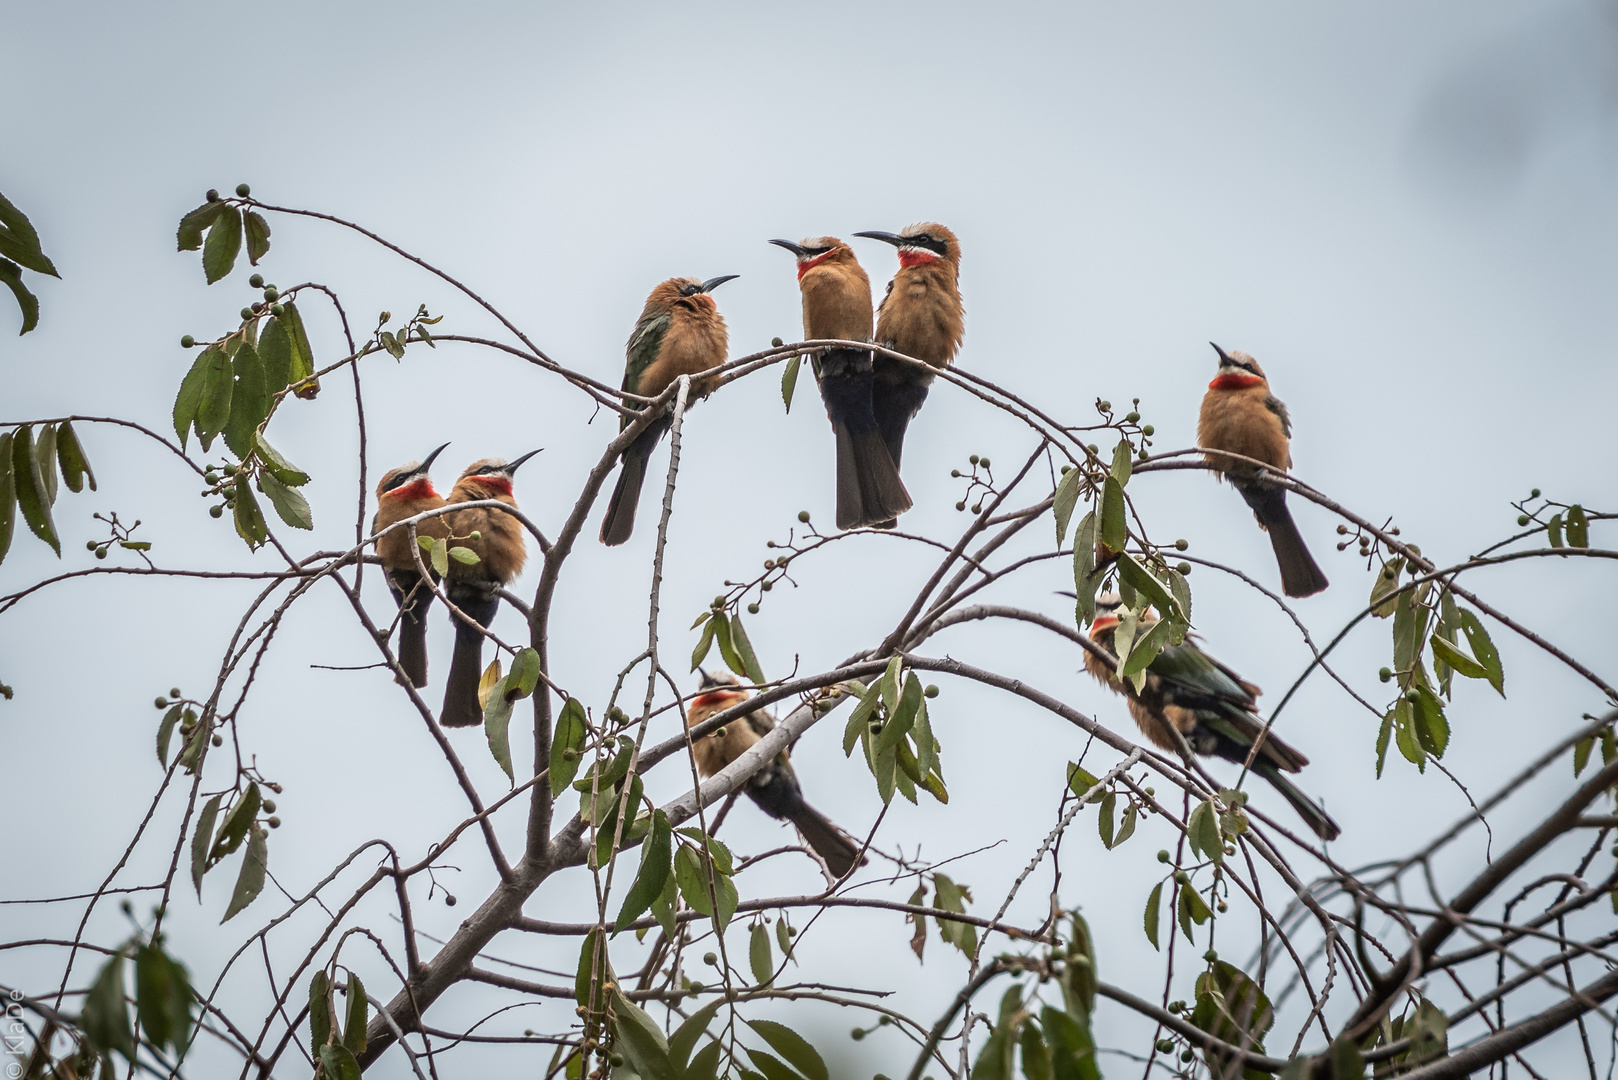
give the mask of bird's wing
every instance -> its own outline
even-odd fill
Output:
[[[894,283],[896,279],[890,279],[887,285],[882,299],[878,304],[876,308],[876,315],[879,320],[887,303],[893,292]]]
[[[1238,748],[1243,758],[1263,731],[1263,722],[1250,712],[1234,707],[1227,707],[1220,712],[1198,714],[1201,724]],[[1309,759],[1271,733],[1265,735],[1258,759],[1268,760],[1284,771],[1299,772]]]
[[[1279,418],[1283,433],[1286,437],[1290,438],[1291,434],[1289,415],[1285,404],[1273,395],[1267,395],[1263,404]]]
[[[626,346],[626,361],[622,389],[631,393],[640,393],[641,376],[656,359],[660,351],[662,342],[671,324],[671,316],[667,313],[645,316],[637,324]],[[629,423],[629,417],[624,417],[621,422],[621,428]]]
[[[1169,684],[1171,698],[1187,697],[1191,699],[1175,703],[1193,704],[1198,697],[1231,702],[1245,707],[1252,703],[1253,697],[1245,683],[1234,677],[1234,673],[1206,654],[1188,637],[1183,643],[1166,647],[1150,664],[1148,670]]]

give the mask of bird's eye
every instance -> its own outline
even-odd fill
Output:
[[[681,296],[693,296],[701,291],[700,285],[693,284],[689,284],[681,287],[680,292]]]

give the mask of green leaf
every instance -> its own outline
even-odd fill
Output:
[[[382,330],[378,335],[379,340],[387,352],[397,360],[402,359],[404,352],[404,346],[392,332]]]
[[[168,709],[160,723],[156,738],[156,751],[159,764],[166,769],[168,765],[168,756],[171,737],[173,731],[180,720],[183,706],[179,704],[175,704]]]
[[[718,1041],[711,1040],[692,1057],[690,1067],[684,1072],[684,1080],[718,1080],[718,1066],[722,1048]]]
[[[22,317],[20,336],[36,328],[38,324],[39,312],[38,298],[22,283],[20,267],[8,259],[0,258],[0,279],[12,292],[19,307]]]
[[[269,500],[280,519],[288,525],[302,530],[313,530],[312,512],[308,502],[300,492],[283,484],[267,469],[261,469],[257,474],[256,480],[258,488]]]
[[[1064,997],[1070,1004],[1070,1010],[1075,1017],[1087,1018],[1093,1013],[1098,986],[1094,944],[1087,922],[1082,916],[1075,912],[1072,916],[1067,968],[1063,987]]]
[[[677,881],[672,871],[665,880],[662,891],[652,904],[652,914],[668,937],[672,938],[676,932],[675,908],[679,899]]]
[[[1547,537],[1549,544],[1552,548],[1560,548],[1564,546],[1563,533],[1563,516],[1559,511],[1547,521],[1546,528]]]
[[[285,314],[275,318],[284,326],[290,347],[290,354],[287,383],[295,385],[311,377],[314,373],[313,353],[301,315],[293,301],[287,300],[282,303]]]
[[[200,901],[200,892],[203,877],[209,864],[208,854],[218,811],[223,795],[212,796],[204,806],[197,819],[191,847],[192,878]]]
[[[172,415],[174,429],[183,450],[186,445],[188,435],[193,425],[200,405],[204,383],[213,358],[214,346],[208,346],[195,360],[182,381],[173,406]]]
[[[537,687],[540,675],[540,661],[537,651],[531,648],[519,649],[513,658],[505,694],[509,700],[524,698],[532,694]]]
[[[1100,798],[1100,811],[1098,819],[1098,831],[1103,845],[1109,849],[1113,847],[1114,819],[1114,814],[1116,802],[1116,795],[1109,790]]]
[[[16,505],[12,450],[13,436],[11,432],[0,434],[0,563],[4,560],[9,548],[15,527]]]
[[[57,441],[55,425],[47,423],[39,428],[34,449],[40,478],[43,484],[46,507],[54,506],[57,495]]]
[[[429,560],[435,574],[441,578],[446,577],[449,572],[449,564],[447,550],[447,540],[440,538],[434,538],[432,545],[428,548]]]
[[[1573,765],[1575,778],[1581,775],[1588,763],[1595,744],[1595,738],[1592,736],[1578,741],[1575,745],[1574,750]]]
[[[707,656],[715,637],[716,625],[713,613],[710,612],[703,621],[704,628],[697,646],[693,651],[690,670],[695,671]]]
[[[969,892],[944,874],[934,872],[933,879],[935,893],[933,907],[939,910],[959,914],[965,914],[965,901],[970,899]],[[940,936],[945,941],[956,946],[970,959],[976,951],[976,929],[971,924],[949,920],[939,919],[935,916]]]
[[[1013,1045],[1009,1040],[1009,1032],[997,1026],[984,1044],[969,1074],[969,1080],[1013,1080],[1014,1074],[1011,1059],[1011,1050]]]
[[[1372,615],[1377,618],[1387,618],[1395,613],[1395,602],[1394,595],[1399,587],[1399,577],[1404,565],[1403,558],[1395,558],[1385,563],[1374,579],[1369,599]]]
[[[117,1050],[133,1063],[137,1048],[126,999],[123,969],[126,960],[121,950],[103,965],[85,999],[81,1014],[81,1027],[87,1039],[102,1053]]]
[[[223,431],[226,444],[233,453],[245,460],[253,450],[253,435],[269,416],[270,400],[267,390],[264,365],[253,343],[244,341],[239,345],[232,362],[235,380],[231,395],[229,416]]]
[[[640,864],[635,878],[626,895],[615,922],[614,933],[620,931],[650,908],[661,893],[672,870],[672,829],[665,812],[656,808],[652,814],[652,823],[649,835],[642,847]]]
[[[1077,502],[1081,470],[1077,468],[1069,468],[1058,480],[1054,493],[1053,502],[1058,548],[1064,543],[1068,526]]]
[[[1117,481],[1120,486],[1126,485],[1130,479],[1134,458],[1133,449],[1127,438],[1122,438],[1114,450],[1110,471],[1110,476]]]
[[[321,1066],[325,1080],[362,1080],[362,1072],[354,1055],[347,1047],[340,1044],[330,1044],[319,1047],[318,1060]]]
[[[1111,553],[1123,552],[1128,540],[1126,508],[1122,487],[1115,477],[1109,476],[1103,485],[1102,509],[1098,531],[1100,543]]]
[[[760,665],[750,641],[742,624],[740,613],[730,617],[730,633],[732,643],[744,669],[738,674],[744,674],[755,685],[763,685],[766,681]]]
[[[1206,922],[1211,915],[1211,911],[1195,889],[1187,885],[1178,889],[1178,918],[1180,927],[1188,942],[1193,942],[1191,924],[1201,925]]]
[[[1046,1045],[1043,1034],[1037,1024],[1030,1022],[1022,1024],[1020,1039],[1021,1060],[1023,1076],[1030,1080],[1054,1080],[1054,1076],[1051,1051]]]
[[[1390,709],[1383,717],[1376,743],[1376,777],[1380,780],[1385,764],[1386,754],[1392,735],[1395,718],[1395,710]]]
[[[1503,670],[1499,653],[1475,612],[1463,608],[1460,614],[1461,626],[1474,656],[1483,668],[1488,681],[1501,696],[1505,697],[1503,687]]]
[[[1464,654],[1454,645],[1444,638],[1440,637],[1435,633],[1429,640],[1434,656],[1463,677],[1474,679],[1487,679],[1487,673],[1481,664]]]
[[[177,1053],[184,1048],[189,1039],[191,1022],[191,1006],[194,996],[184,967],[165,954],[156,940],[138,947],[135,962],[135,977],[137,1009],[140,1024],[151,1044],[159,1048],[172,1046]]]
[[[1135,677],[1145,671],[1171,641],[1174,624],[1164,620],[1159,620],[1151,625],[1146,632],[1130,642],[1127,654],[1120,664],[1117,675],[1120,680]],[[1127,557],[1123,555],[1120,559],[1120,566]]]
[[[1200,1029],[1229,1044],[1250,1047],[1257,1052],[1263,1053],[1263,1038],[1273,1023],[1275,1010],[1261,988],[1241,970],[1222,960],[1213,962],[1212,968],[1199,976],[1196,982],[1196,1004],[1191,1020]],[[1235,1075],[1227,1056],[1212,1051],[1205,1051],[1205,1056],[1215,1076]]]
[[[273,317],[265,321],[257,347],[264,365],[266,390],[270,394],[277,394],[287,386],[290,379],[292,367],[293,345],[282,320]]]
[[[92,492],[97,490],[96,480],[82,446],[70,422],[64,421],[57,430],[57,449],[58,461],[64,481],[69,490],[75,493],[82,492],[86,482]]]
[[[28,218],[21,210],[0,194],[0,254],[19,263],[24,268],[55,277],[60,276],[51,262],[43,253],[38,235]]]
[[[196,250],[203,245],[203,233],[228,206],[223,201],[206,202],[181,218],[177,233],[177,250],[182,251]]]
[[[923,699],[923,689],[914,671],[910,671],[906,675],[902,693],[897,708],[884,724],[878,739],[877,748],[879,754],[893,749],[904,736],[909,733],[914,723],[917,712]]]
[[[599,991],[600,985],[611,977],[611,969],[604,946],[598,950],[600,928],[592,928],[585,936],[581,945],[580,958],[575,981],[576,1002],[580,1005],[598,1012],[599,1004],[592,1008],[593,999]]]
[[[781,390],[786,412],[790,414],[790,408],[802,360],[800,356],[793,356],[788,358],[783,367]]]
[[[1193,849],[1221,866],[1224,856],[1223,839],[1220,832],[1218,816],[1211,801],[1203,801],[1193,810],[1188,821],[1188,841]]]
[[[1088,1025],[1061,1011],[1049,1006],[1041,1008],[1040,1019],[1045,1038],[1051,1052],[1052,1074],[1055,1080],[1102,1080],[1095,1059],[1094,1041]]]
[[[253,902],[263,889],[267,870],[267,830],[256,826],[251,829],[247,842],[245,854],[230,901],[221,923],[226,922]]]
[[[1131,804],[1127,809],[1111,845],[1114,848],[1122,845],[1132,836],[1137,824],[1137,808]]]
[[[735,647],[731,631],[731,620],[724,612],[716,612],[711,621],[715,626],[715,639],[722,657],[730,671],[738,675],[746,675],[745,665]]]
[[[1144,912],[1144,923],[1146,935],[1155,950],[1161,951],[1159,943],[1160,907],[1163,882],[1159,882],[1153,889],[1149,895]]]
[[[861,737],[869,734],[869,723],[881,700],[880,686],[872,685],[864,694],[851,712],[845,728],[843,743],[845,753],[845,757],[850,756],[854,747],[859,744]]]
[[[1151,603],[1165,620],[1188,621],[1188,614],[1181,611],[1169,590],[1135,558],[1127,554],[1120,554],[1116,564],[1120,579],[1125,582]]]
[[[324,968],[316,970],[311,978],[309,988],[309,1013],[311,1033],[311,1056],[318,1056],[321,1047],[331,1041],[333,1015],[330,978]]]
[[[760,1080],[800,1080],[797,1074],[783,1062],[767,1052],[749,1047],[742,1047],[759,1071],[757,1075],[744,1069],[740,1070],[743,1080],[749,1080],[756,1075]]]
[[[234,374],[230,358],[222,347],[216,344],[208,346],[199,362],[206,359],[195,417],[195,427],[204,451],[209,449],[215,437],[219,435],[229,421],[234,382]]]
[[[776,939],[784,959],[789,960],[793,959],[793,953],[792,932],[784,909],[776,922]],[[922,904],[924,897],[924,886],[918,885],[915,897],[908,902],[917,905]]]
[[[234,489],[234,522],[238,533],[248,544],[250,548],[256,548],[266,542],[268,536],[267,525],[256,498],[244,481],[239,481]]]
[[[368,1013],[366,992],[358,975],[350,970],[347,981],[347,1015],[344,1027],[343,1045],[357,1056],[365,1053],[367,1042],[366,1036]]]
[[[222,208],[213,221],[203,248],[203,264],[206,282],[211,285],[228,275],[233,267],[241,247],[243,230],[242,214],[239,208],[221,204]]]
[[[1097,537],[1097,519],[1094,511],[1089,511],[1081,521],[1074,534],[1074,575],[1076,598],[1076,624],[1081,628],[1094,620],[1096,611],[1095,598],[1104,577],[1103,573],[1097,573],[1096,545]]]
[[[569,698],[564,705],[557,720],[552,740],[549,765],[549,781],[553,798],[560,795],[573,780],[580,768],[582,753],[587,737],[586,715],[583,706],[575,699]],[[567,755],[570,750],[573,755],[570,761]]]
[[[261,793],[257,784],[252,782],[227,814],[220,827],[218,835],[207,859],[209,865],[216,863],[236,850],[246,836],[262,805]]]
[[[755,923],[750,930],[749,961],[751,971],[758,986],[765,987],[770,985],[774,971],[773,956],[768,932],[763,923]]]
[[[33,440],[31,425],[24,424],[15,429],[11,446],[12,474],[16,501],[29,528],[37,537],[48,544],[60,558],[60,543],[50,513],[36,445]]]
[[[681,844],[674,855],[674,871],[679,890],[687,905],[702,915],[712,916],[714,908],[709,895],[706,872],[695,848]]]
[[[925,783],[924,778],[935,770],[938,763],[939,746],[931,727],[925,696],[919,703],[911,734],[916,747],[917,766],[922,778],[917,781]]]
[[[281,483],[290,487],[300,487],[308,483],[310,479],[309,475],[290,463],[264,439],[262,433],[256,433],[253,439],[253,448],[263,468],[267,470]]]
[[[701,1008],[682,1023],[668,1039],[668,1051],[670,1060],[677,1071],[684,1071],[696,1043],[724,1002],[722,997]]]
[[[619,736],[617,742],[618,750],[605,771],[600,771],[599,766],[593,767],[589,775],[575,782],[574,788],[582,792],[589,792],[593,786],[604,792],[609,788],[615,786],[620,779],[627,774],[632,760],[634,749],[634,741],[625,736]],[[594,778],[599,771],[599,782]]]
[[[765,1020],[748,1020],[748,1024],[768,1045],[809,1080],[829,1080],[830,1073],[822,1057],[809,1042],[793,1029],[775,1021]]]
[[[1411,1047],[1404,1056],[1405,1061],[1414,1063],[1442,1056],[1448,1050],[1447,1033],[1448,1021],[1446,1015],[1431,1002],[1423,997],[1420,1001],[1414,1015],[1407,1021],[1404,1033],[1412,1039]]]
[[[1415,729],[1414,710],[1410,702],[1401,696],[1393,708],[1394,742],[1404,757],[1421,771],[1425,771],[1426,752]]]
[[[1568,546],[1574,548],[1589,548],[1587,515],[1582,506],[1575,504],[1568,509],[1566,517],[1566,534]]]
[[[644,1080],[677,1080],[676,1072],[669,1056],[669,1049],[661,1030],[648,1014],[626,998],[615,989],[611,995],[611,1009],[614,1020],[613,1029],[613,1048],[623,1055],[626,1069]]]
[[[514,701],[505,691],[510,682],[510,675],[496,683],[486,700],[483,716],[483,727],[492,757],[514,784],[514,773],[509,740],[509,726]],[[435,548],[435,557],[439,549]]]
[[[1414,704],[1414,719],[1416,734],[1426,752],[1435,758],[1441,758],[1449,739],[1450,729],[1440,700],[1434,691],[1423,685],[1417,687],[1418,699]]]
[[[245,215],[245,238],[250,264],[256,266],[258,262],[268,251],[270,244],[270,228],[265,218],[256,211],[248,211]]]
[[[457,545],[448,548],[448,556],[465,565],[476,565],[481,561],[480,557],[469,547]]]

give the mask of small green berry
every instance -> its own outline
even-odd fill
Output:
[[[1134,423],[1138,422],[1140,418],[1140,414],[1134,410],[1125,415],[1124,419],[1126,423]]]
[[[1151,424],[1146,424],[1140,429],[1144,435],[1149,437],[1155,434],[1155,427]]]
[[[1175,550],[1183,551],[1187,550],[1189,546],[1188,540],[1182,538],[1176,540],[1174,544]]]
[[[951,472],[951,478],[960,478],[963,474],[957,469],[952,469]]]
[[[982,457],[978,460],[978,464],[985,468],[989,468],[991,464],[990,460],[986,457]]]
[[[1177,870],[1174,874],[1174,880],[1179,884],[1183,886],[1189,885],[1189,876],[1185,870]]]
[[[958,511],[964,511],[966,507],[966,504],[964,500],[958,501],[955,505],[955,509]]]
[[[1385,683],[1389,682],[1392,678],[1394,673],[1391,668],[1385,666],[1379,669],[1378,675],[1379,681]]]
[[[1531,490],[1530,497],[1533,498],[1539,498],[1541,494],[1541,490],[1536,487]]]
[[[263,293],[265,301],[275,301],[279,295],[278,290],[274,285],[264,287]]]
[[[1184,1062],[1189,1062],[1195,1059],[1195,1052],[1189,1048],[1182,1051],[1179,1058]]]
[[[178,688],[171,688],[169,695],[172,698],[177,698],[181,697],[181,690]]]
[[[973,454],[969,456],[969,463],[973,465],[979,464],[980,459],[978,454]]]
[[[1520,526],[1525,526],[1530,523],[1531,518],[1526,514],[1520,514],[1517,519],[1517,524]]]
[[[280,303],[274,303],[270,309],[273,316],[280,317],[286,315],[286,306]]]
[[[214,747],[218,747],[222,746],[223,742],[222,736],[218,734],[214,734],[211,739],[211,743]]]
[[[205,194],[205,200],[210,203],[219,201],[219,194],[217,189],[209,189]]]
[[[245,307],[240,311],[241,318],[245,321],[253,317],[254,313],[251,307]]]
[[[928,684],[924,689],[924,696],[930,699],[935,698],[939,695],[940,691],[939,687],[935,684]]]
[[[797,518],[800,523],[808,523],[811,519],[810,511],[802,510],[798,513]]]
[[[760,610],[760,607],[758,603],[754,602],[749,604],[747,608],[749,614],[758,614]]]
[[[108,549],[104,547],[98,547],[95,554],[97,559],[105,559],[108,553]]]
[[[1171,857],[1169,852],[1165,849],[1161,849],[1157,854],[1157,861],[1160,863],[1165,864],[1169,863]]]
[[[699,981],[692,981],[689,985],[690,991],[694,994],[701,994],[705,989],[704,984]]]
[[[1216,950],[1211,948],[1205,952],[1203,957],[1205,961],[1212,963],[1218,961],[1218,954]]]
[[[278,829],[281,824],[281,819],[277,816],[272,815],[267,820],[268,827],[272,829]]]
[[[970,511],[975,514],[981,514],[982,510],[982,503],[978,502],[973,505]]]
[[[264,800],[262,803],[262,808],[264,812],[274,814],[277,808],[276,803],[272,800]]]
[[[718,957],[715,952],[709,951],[704,954],[702,959],[704,963],[710,966],[716,966],[718,962]]]
[[[448,907],[455,907],[458,901],[456,897],[452,894],[446,893],[445,900],[445,905]]]
[[[1176,564],[1176,571],[1182,576],[1188,576],[1192,571],[1192,566],[1189,562],[1181,561]]]
[[[773,590],[773,583],[770,581],[765,581],[760,583],[760,587],[761,591],[766,592]]]
[[[1168,1008],[1171,1013],[1179,1013],[1184,1011],[1188,1004],[1183,1000],[1177,1000],[1169,1004]]]
[[[265,280],[262,275],[263,274],[255,273],[249,277],[249,285],[253,288],[262,288],[265,284]]]
[[[722,594],[714,597],[710,604],[711,608],[716,610],[721,609],[725,606],[725,598]]]
[[[784,343],[782,337],[774,337],[771,341],[772,347],[780,348]]]
[[[1420,694],[1418,690],[1414,688],[1412,688],[1406,691],[1405,696],[1406,700],[1412,703],[1417,703],[1420,699]]]
[[[850,1036],[854,1041],[861,1041],[867,1033],[865,1029],[864,1029],[858,1027],[851,1029]]]
[[[727,735],[727,729],[725,726],[721,726],[712,732],[713,738],[722,739]]]
[[[98,545],[95,541],[86,541],[86,550],[91,551],[95,551]]]
[[[1167,1054],[1172,1053],[1175,1044],[1171,1039],[1165,1038],[1157,1041],[1155,1045],[1157,1050],[1161,1053]]]
[[[1110,401],[1103,400],[1098,402],[1097,407],[1100,412],[1110,412],[1112,407]]]
[[[1218,912],[1223,913],[1228,912],[1228,903],[1223,900],[1219,900],[1216,906]]]
[[[189,334],[181,336],[180,343],[183,348],[189,349],[195,346],[195,338]]]
[[[153,703],[156,709],[161,710],[168,707],[169,703],[164,697],[158,696]]]
[[[250,195],[250,187],[245,182],[237,185],[235,190],[238,197],[245,198]]]
[[[889,1025],[893,1022],[891,1017],[885,1014],[879,1016],[878,1023],[881,1026]]]
[[[216,519],[221,518],[223,511],[223,505],[215,505],[209,509],[210,516]]]

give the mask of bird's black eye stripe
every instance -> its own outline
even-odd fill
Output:
[[[909,243],[927,248],[940,255],[946,254],[946,245],[942,240],[925,233],[921,233],[914,236],[905,238]]]
[[[701,284],[688,284],[680,287],[680,295],[689,297],[697,294],[701,292]]]
[[[383,491],[391,491],[403,486],[417,475],[417,470],[410,470],[401,472],[392,478],[384,487]]]

